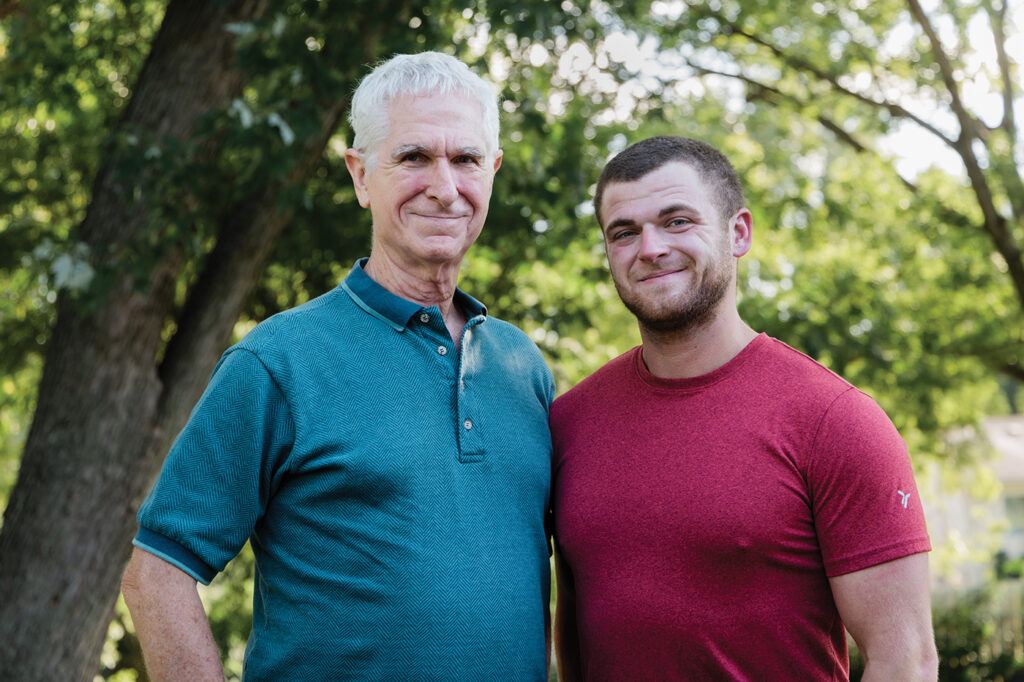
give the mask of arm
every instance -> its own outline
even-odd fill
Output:
[[[865,682],[875,680],[936,680],[938,663],[931,621],[928,563],[927,553],[919,553],[850,573],[830,578],[834,599],[842,620],[864,657],[866,666],[863,678]]]
[[[172,564],[146,551],[136,548],[122,579],[122,591],[142,647],[149,675],[154,681],[195,680],[223,680],[223,671],[219,655],[193,578]]]
[[[576,604],[574,582],[569,568],[556,549],[554,554],[556,575],[556,605],[554,629],[554,639],[558,676],[559,682],[575,682],[582,679],[578,634],[576,616]]]

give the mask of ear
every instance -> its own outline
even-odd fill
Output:
[[[500,167],[502,162],[503,156],[503,150],[498,149],[495,156],[495,160],[493,168],[493,172],[496,173]]]
[[[752,232],[753,222],[751,212],[746,208],[742,208],[730,218],[728,226],[733,256],[739,258],[746,254],[750,249],[752,245]]]
[[[370,204],[370,199],[366,181],[367,170],[362,156],[356,149],[346,149],[345,156],[346,165],[350,174],[359,204],[364,208],[369,208]]]

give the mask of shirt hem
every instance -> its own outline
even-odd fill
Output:
[[[924,537],[905,542],[865,554],[862,554],[846,559],[826,563],[826,574],[829,578],[850,573],[915,554],[931,551],[932,547],[928,538]]]
[[[169,538],[141,527],[132,544],[170,563],[205,585],[208,585],[217,574],[217,570],[207,564],[188,550]]]

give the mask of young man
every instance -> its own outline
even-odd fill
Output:
[[[222,679],[221,665],[196,588],[196,579],[206,583],[250,540],[256,557],[253,629],[244,658],[246,680],[394,679],[398,680],[545,679],[549,558],[544,523],[550,483],[550,439],[547,424],[554,383],[536,347],[521,331],[487,315],[484,306],[456,288],[459,265],[484,225],[494,176],[501,162],[495,92],[460,61],[439,53],[396,56],[367,75],[354,95],[351,116],[355,138],[346,158],[359,202],[373,214],[372,251],[333,292],[265,321],[226,353],[139,514],[140,528],[122,588],[154,679]]]
[[[869,397],[807,357],[744,324],[736,309],[736,261],[751,248],[752,218],[733,168],[715,148],[687,138],[655,137],[629,147],[609,162],[598,182],[595,206],[613,279],[621,299],[637,318],[643,344],[611,362],[553,403],[551,423],[555,450],[553,490],[558,598],[555,631],[560,680],[846,680],[849,666],[843,625],[849,630],[867,661],[865,680],[935,680],[938,665],[931,630],[927,554],[930,546],[906,448],[888,418]]]

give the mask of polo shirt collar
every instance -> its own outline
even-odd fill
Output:
[[[382,318],[396,329],[403,330],[407,327],[410,319],[425,307],[403,298],[387,290],[368,275],[364,269],[368,258],[364,257],[356,261],[348,275],[341,285],[357,303],[368,312]],[[481,303],[461,290],[457,288],[454,295],[454,302],[466,315],[470,320],[487,314],[486,307]]]

